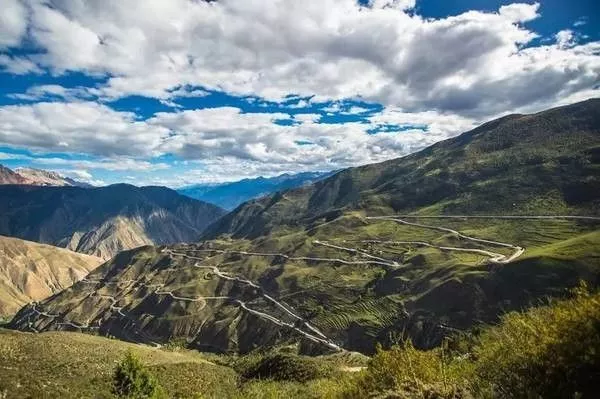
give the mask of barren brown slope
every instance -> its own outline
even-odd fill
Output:
[[[99,265],[103,261],[96,257],[77,253],[60,248],[9,237],[0,236],[0,316],[13,314],[26,303],[46,298],[78,281]]]

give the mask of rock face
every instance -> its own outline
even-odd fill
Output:
[[[0,165],[0,185],[9,184],[31,185],[38,186],[68,186],[89,187],[93,187],[86,183],[79,182],[70,178],[62,176],[55,172],[29,168],[17,168],[14,171],[4,166]]]
[[[195,241],[206,226],[225,213],[221,208],[180,195],[174,191],[163,187],[138,187],[122,184],[96,188],[24,186],[9,185],[0,187],[0,234],[58,246],[107,259],[122,250],[149,244],[160,244]]]
[[[29,168],[17,168],[15,171],[27,181],[23,184],[46,186],[68,186],[91,187],[91,185],[77,181],[67,177],[64,177],[55,172]]]
[[[44,299],[70,286],[84,277],[91,271],[101,264],[102,260],[97,257],[80,254],[64,249],[9,237],[0,236],[0,316],[13,314],[26,303]]]
[[[27,181],[24,177],[8,168],[0,165],[0,184],[4,185],[5,184],[27,184]]]

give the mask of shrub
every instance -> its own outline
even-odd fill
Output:
[[[277,381],[291,381],[304,382],[315,379],[327,377],[331,375],[331,368],[313,359],[290,354],[278,353],[274,354],[268,354],[263,356],[242,370],[242,376],[247,379],[269,379]]]
[[[482,329],[479,337],[472,337],[468,340],[455,341],[452,352],[444,346],[430,351],[420,351],[414,348],[410,341],[385,351],[380,349],[371,360],[367,369],[343,393],[346,398],[381,397],[418,398],[595,398],[600,386],[600,294],[589,294],[585,286],[576,291],[573,299],[552,301],[548,305],[530,309],[523,313],[511,312],[502,317],[499,325]]]
[[[574,299],[555,302],[549,306],[534,308],[525,313],[512,312],[504,316],[500,325],[485,330],[481,336],[475,351],[477,377],[491,384],[495,396],[510,398],[527,398],[536,397],[551,398],[596,397],[600,384],[600,294],[590,295],[584,287],[578,290]]]
[[[119,397],[123,398],[140,399],[160,399],[165,397],[163,390],[155,379],[145,368],[139,359],[134,356],[132,352],[128,352],[120,363],[116,367],[113,376],[113,393]]]
[[[377,394],[382,397],[399,398],[462,398],[471,396],[461,387],[468,384],[461,379],[468,374],[468,364],[451,363],[446,355],[446,351],[443,347],[435,350],[423,351],[416,349],[409,340],[400,345],[395,346],[388,350],[378,349],[376,354],[369,363],[367,369],[342,396],[349,398],[358,398],[369,397]]]

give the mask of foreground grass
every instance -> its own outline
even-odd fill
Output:
[[[573,291],[571,299],[556,300],[523,313],[512,312],[505,315],[497,326],[482,328],[480,332],[447,340],[442,346],[430,351],[417,350],[408,340],[388,350],[380,350],[370,361],[361,355],[349,353],[311,358],[292,354],[290,348],[238,357],[203,355],[197,352],[173,348],[162,350],[89,335],[61,332],[33,334],[0,329],[0,397],[13,398],[111,398],[111,376],[117,363],[128,352],[134,354],[162,387],[169,398],[485,398],[595,398],[600,379],[600,293],[591,294],[583,287]]]
[[[0,330],[0,398],[4,394],[9,398],[111,398],[111,380],[114,367],[128,351],[134,353],[148,368],[172,398],[188,398],[200,393],[206,397],[232,397],[236,392],[237,375],[232,369],[214,364],[205,360],[200,354],[190,351],[169,352],[149,347],[84,334],[60,332],[37,334]]]

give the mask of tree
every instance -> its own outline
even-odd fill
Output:
[[[156,380],[145,368],[141,362],[132,352],[128,352],[120,363],[116,367],[113,376],[113,388],[112,392],[120,398],[141,399],[160,399],[164,397],[164,392]]]

